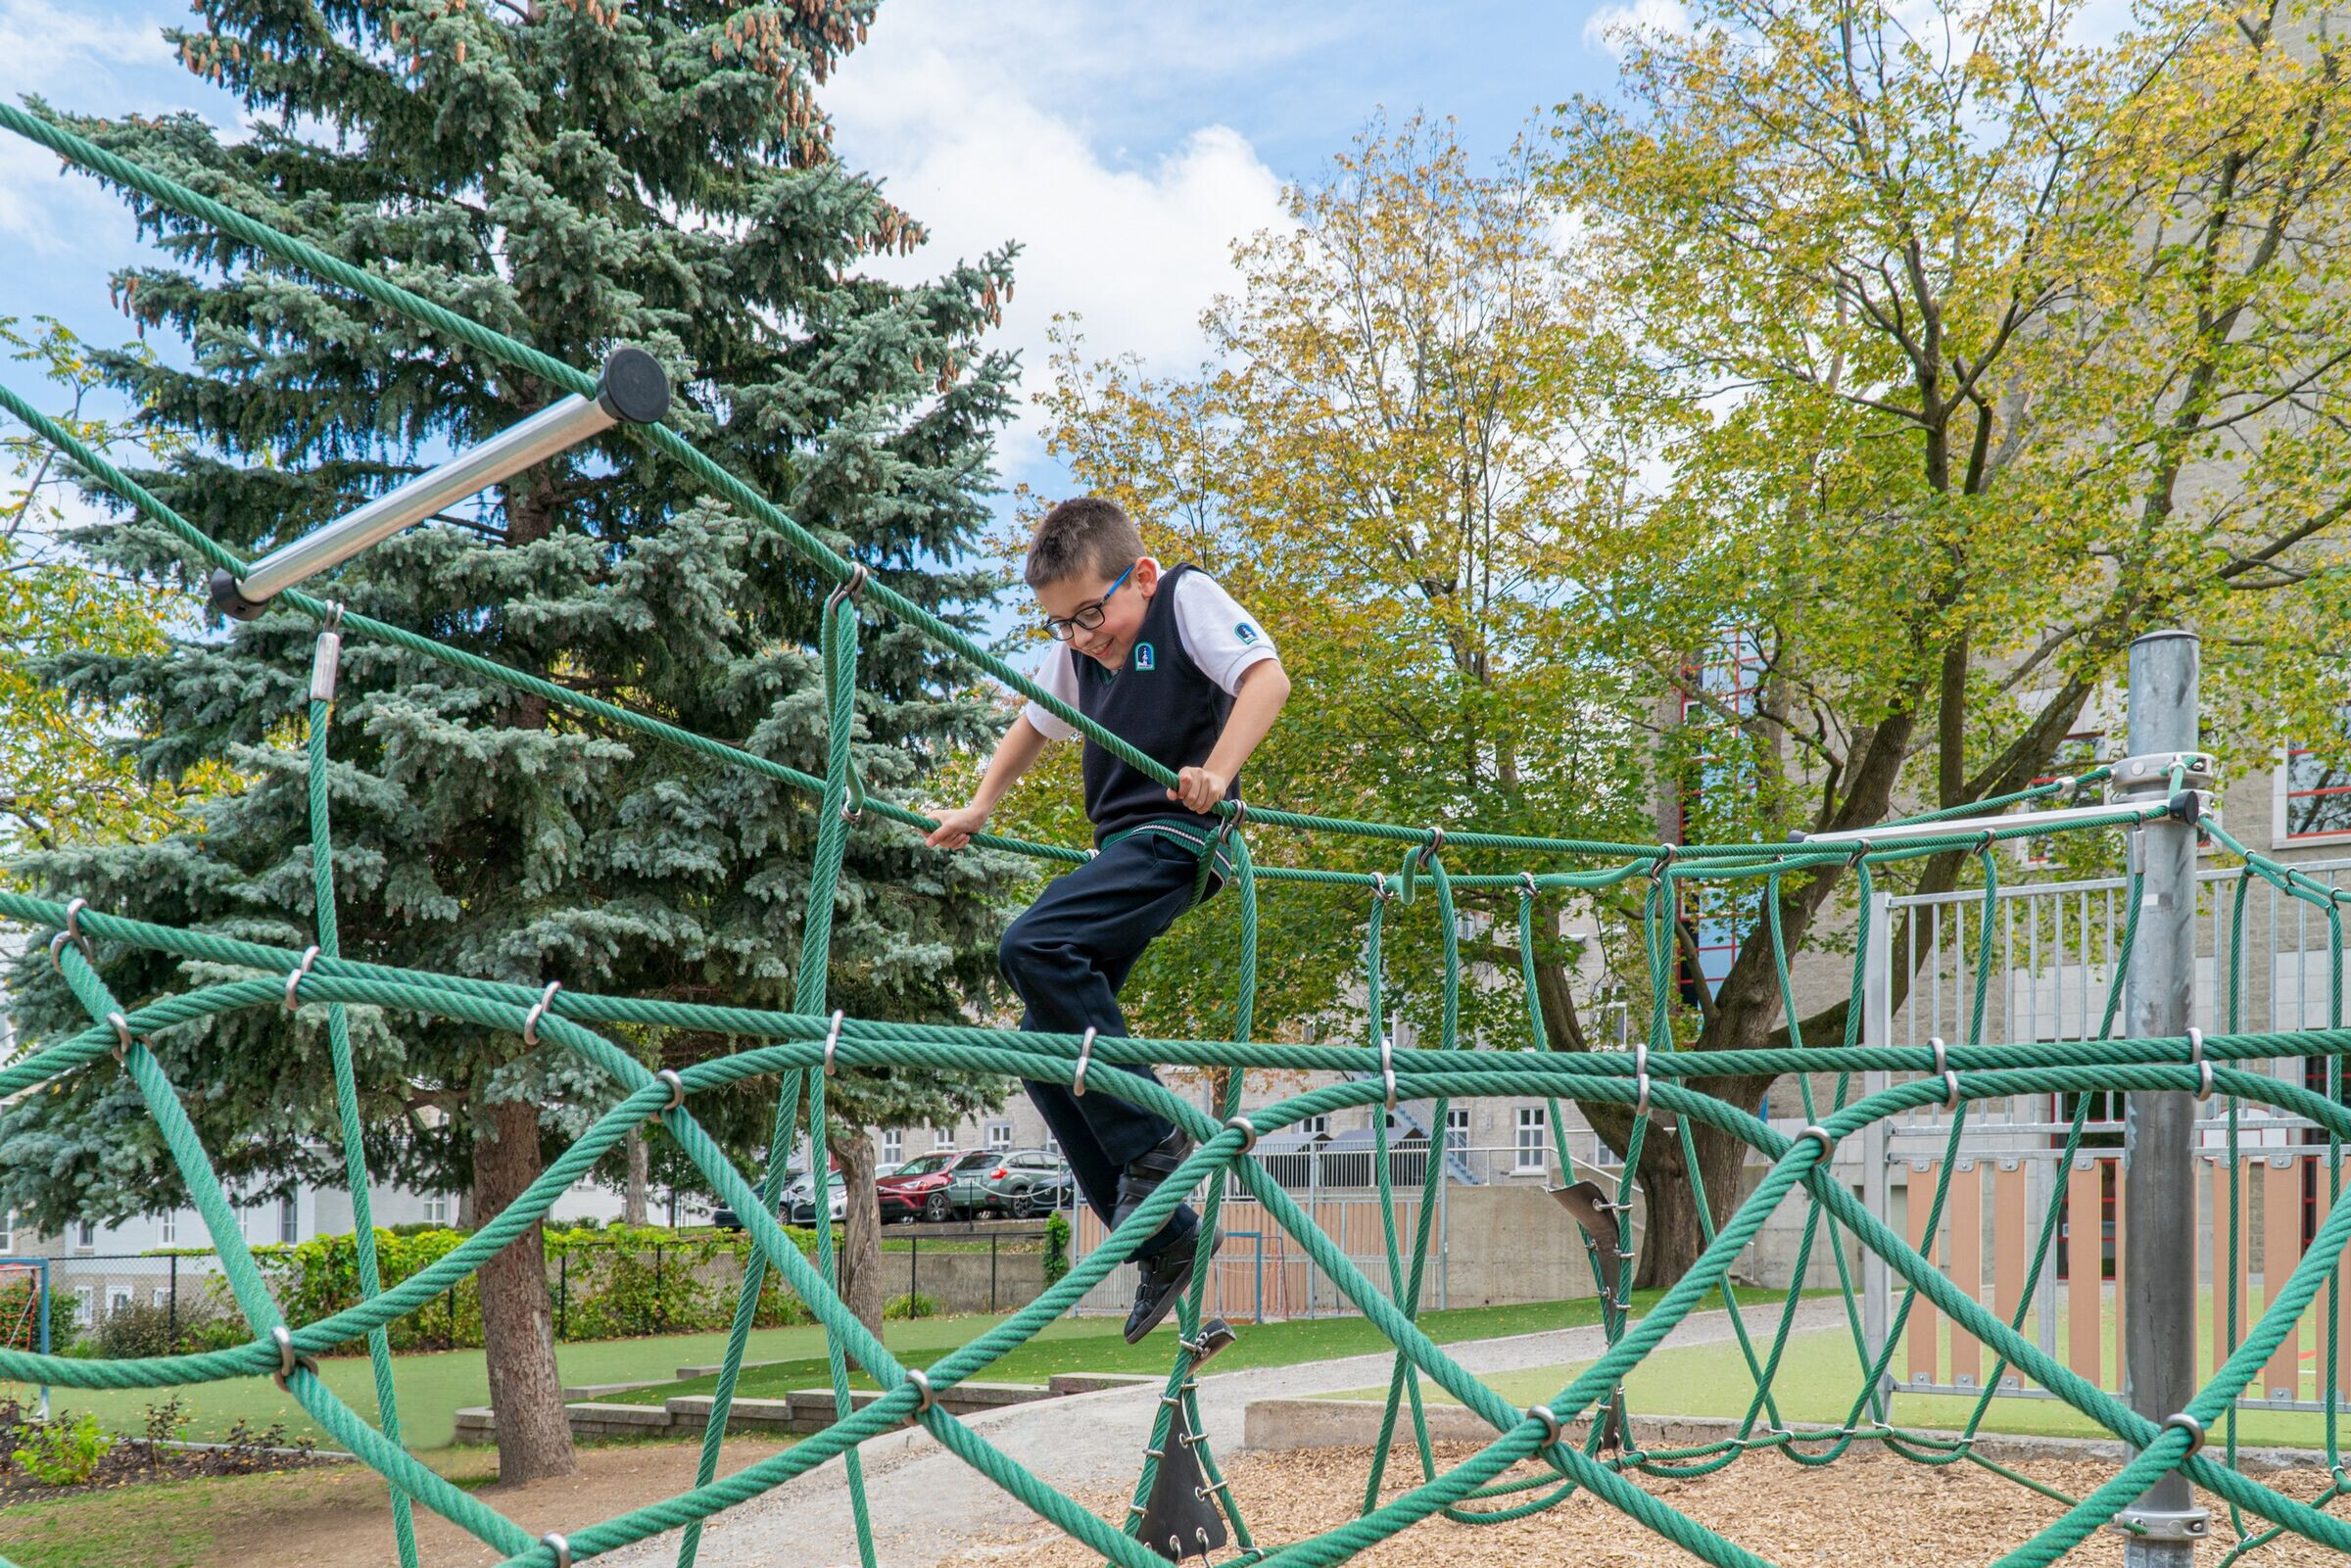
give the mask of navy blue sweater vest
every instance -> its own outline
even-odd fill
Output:
[[[1202,672],[1183,649],[1176,613],[1176,590],[1182,576],[1195,568],[1181,564],[1161,575],[1138,635],[1122,668],[1114,671],[1074,650],[1064,650],[1074,666],[1080,711],[1173,772],[1206,762],[1232,708],[1232,697]],[[1087,738],[1082,747],[1083,802],[1097,841],[1146,822],[1173,820],[1212,828],[1218,819],[1191,811],[1168,797],[1165,786]],[[1239,798],[1238,777],[1229,786],[1226,798]]]

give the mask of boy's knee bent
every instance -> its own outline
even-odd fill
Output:
[[[1028,978],[1041,975],[1049,970],[1053,963],[1049,944],[1042,939],[1025,913],[1008,927],[999,942],[998,957],[1000,972],[1018,990]]]

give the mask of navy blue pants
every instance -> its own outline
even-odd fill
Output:
[[[1049,883],[1032,906],[1008,927],[998,948],[1001,972],[1025,1004],[1022,1029],[1122,1037],[1128,1032],[1116,997],[1145,948],[1190,907],[1199,865],[1192,845],[1159,832],[1138,832],[1114,843],[1085,864]],[[1088,1205],[1107,1226],[1112,1221],[1123,1166],[1166,1138],[1175,1129],[1168,1119],[1098,1088],[1079,1097],[1066,1084],[1025,1080],[1026,1090],[1053,1132]],[[1135,1255],[1144,1258],[1189,1240],[1198,1218],[1189,1206],[1180,1206]],[[1122,1065],[1124,1069],[1159,1081],[1151,1067]]]

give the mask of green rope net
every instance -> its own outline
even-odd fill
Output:
[[[2230,1354],[2182,1415],[2228,1435],[2220,1459],[2179,1419],[2159,1426],[2067,1368],[2022,1334],[2060,1222],[2059,1198],[2040,1215],[2023,1301],[2006,1319],[1989,1312],[1827,1174],[1833,1146],[1883,1118],[1946,1102],[1956,1107],[1925,1234],[1936,1233],[1970,1102],[2020,1094],[2076,1094],[2066,1157],[2078,1150],[2091,1091],[2213,1090],[2227,1095],[2232,1181],[2240,1102],[2266,1103],[2324,1130],[2334,1196],[2351,1121],[2341,1102],[2341,933],[2335,891],[2202,824],[2209,842],[2237,859],[2236,929],[2253,880],[2325,912],[2332,941],[2332,1028],[2239,1033],[2240,976],[2231,979],[2228,1033],[2201,1041],[2113,1038],[2122,963],[2095,1040],[1982,1044],[1991,921],[1985,919],[1967,1041],[1944,1052],[1859,1044],[1864,942],[1857,942],[1846,1038],[1836,1046],[1676,1053],[1666,1011],[1674,965],[1671,916],[1684,885],[1761,886],[1787,1016],[1797,1017],[1775,897],[1785,877],[1852,874],[1866,897],[1877,867],[1942,852],[1981,856],[1988,914],[1997,893],[1996,843],[2052,831],[2026,814],[2007,828],[1911,835],[1878,851],[1779,844],[1663,846],[1489,834],[1248,809],[1250,825],[1404,845],[1396,875],[1256,867],[1235,814],[1201,851],[1224,863],[1242,907],[1234,1029],[1231,1040],[1095,1039],[1085,1088],[1124,1096],[1183,1126],[1197,1149],[1134,1214],[1026,1307],[927,1367],[906,1367],[842,1306],[829,1226],[808,1260],[773,1217],[787,1154],[803,1124],[823,1169],[827,1069],[891,1066],[1075,1082],[1083,1044],[1076,1037],[849,1019],[826,1012],[832,899],[852,821],[863,815],[928,829],[930,818],[864,794],[850,749],[861,603],[969,659],[1165,783],[1166,771],[1055,700],[959,632],[857,569],[666,427],[642,436],[724,499],[762,520],[837,587],[821,619],[829,747],[822,779],[290,591],[281,603],[320,621],[320,639],[371,638],[811,792],[822,805],[792,1010],[776,1012],[526,987],[352,961],[338,954],[326,777],[333,703],[321,693],[307,708],[316,946],[301,953],[0,890],[0,918],[55,930],[49,953],[91,1025],[0,1069],[0,1098],[74,1071],[126,1071],[152,1114],[200,1212],[253,1339],[230,1350],[99,1361],[0,1350],[0,1378],[84,1389],[159,1388],[272,1376],[331,1439],[388,1478],[400,1562],[417,1562],[411,1507],[421,1504],[523,1566],[574,1562],[675,1530],[681,1568],[695,1563],[703,1520],[840,1457],[846,1470],[862,1564],[876,1561],[858,1445],[911,1421],[1042,1518],[1123,1568],[1149,1568],[1195,1545],[1138,1538],[1170,1440],[1189,1447],[1240,1562],[1333,1564],[1433,1514],[1474,1523],[1519,1519],[1585,1490],[1708,1563],[1745,1568],[1764,1561],[1635,1485],[1631,1475],[1702,1476],[1758,1449],[1819,1466],[1868,1441],[1927,1466],[1976,1462],[2059,1499],[2064,1515],[1998,1560],[2022,1568],[2052,1562],[2175,1468],[2229,1503],[2238,1555],[2286,1532],[2351,1552],[2351,1525],[2325,1510],[2347,1491],[2331,1393],[2325,1431],[2331,1484],[2315,1504],[2292,1499],[2235,1471],[2235,1402],[2322,1289],[2335,1293],[2351,1205],[2337,1202],[2256,1323],[2229,1322]],[[402,1447],[386,1327],[460,1282],[523,1232],[628,1132],[653,1117],[745,1227],[752,1247],[693,1487],[570,1535],[540,1539],[421,1464]],[[1195,1270],[1131,1508],[1117,1526],[1084,1511],[943,1408],[938,1400],[1069,1310],[1201,1188],[1203,1255],[1227,1192],[1250,1196],[1397,1348],[1376,1452],[1358,1516],[1321,1535],[1276,1546],[1256,1544],[1201,1432],[1196,1376],[1209,1269]],[[1376,1134],[1386,1284],[1366,1276],[1249,1155],[1259,1137],[1341,1109],[1426,1101],[1481,1096],[1545,1098],[1559,1141],[1560,1099],[1622,1104],[1635,1112],[1613,1209],[1629,1213],[1644,1140],[1674,1135],[1696,1181],[1698,1125],[1736,1137],[1769,1164],[1758,1185],[1718,1226],[1700,1187],[1703,1254],[1638,1320],[1630,1312],[1631,1247],[1587,1236],[1607,1350],[1545,1404],[1515,1409],[1440,1350],[1417,1326],[1442,1162],[1431,1149],[1411,1237],[1397,1233],[1385,1123]],[[571,1053],[610,1080],[611,1103],[519,1198],[449,1254],[388,1290],[376,1270],[346,1006],[386,1007],[512,1031]],[[237,1009],[325,1007],[363,1299],[320,1320],[287,1324],[147,1035]],[[1653,1012],[1641,1049],[1574,1055],[1462,1051],[1456,888],[1516,889],[1526,1008],[1543,1038],[1533,945],[1539,900],[1642,879]],[[2131,1446],[2136,1454],[2087,1497],[2063,1497],[1972,1451],[1998,1371],[1955,1441],[1890,1422],[1888,1367],[1907,1315],[1922,1299],[2022,1374]],[[1260,883],[1360,888],[1367,896],[1369,1046],[1279,1046],[1252,1038]],[[560,388],[592,393],[590,377],[10,105],[0,123],[81,166]],[[766,1270],[773,1268],[825,1328],[837,1421],[722,1480],[716,1463]],[[1726,1307],[1754,1394],[1732,1436],[1704,1446],[1642,1452],[1623,1426],[1623,1378],[1686,1317],[1711,1299]],[[1812,1250],[1831,1247],[1854,1353],[1855,1396],[1838,1427],[1798,1432],[1782,1420],[1774,1391]],[[1437,1049],[1395,1049],[1385,1030],[1381,941],[1391,903],[1409,907],[1427,882],[1443,941],[1443,1026]],[[1751,1333],[1728,1270],[1783,1199],[1799,1187],[1807,1200],[1791,1285],[1767,1334]],[[694,1096],[752,1077],[780,1083],[764,1173],[756,1188],[695,1120]],[[174,531],[203,561],[238,572],[245,564],[12,392],[0,404],[97,483]],[[249,974],[125,1007],[107,986],[105,945],[159,952]],[[600,1029],[656,1024],[725,1033],[756,1044],[672,1072],[653,1073]],[[1795,1141],[1685,1080],[1798,1073],[1809,1125]],[[1494,1439],[1465,1462],[1440,1467],[1424,1415],[1424,1378],[1493,1427]],[[1882,1344],[1864,1334],[1845,1237],[1884,1259],[1905,1287]],[[318,1379],[312,1358],[359,1339],[369,1349],[381,1425],[370,1425]],[[1215,1117],[1121,1065],[1222,1069],[1224,1098]],[[1249,1069],[1336,1074],[1339,1080],[1238,1115]],[[1528,859],[1580,857],[1597,869],[1454,874],[1445,849]],[[2281,1058],[2324,1060],[2326,1096],[2235,1065]],[[1420,1479],[1383,1503],[1382,1480],[1407,1410]],[[2074,794],[2095,774],[1975,804],[1974,815]],[[2165,809],[2134,803],[2063,827],[2079,832],[2128,828]],[[984,834],[980,842],[1065,864],[1084,852]],[[851,1359],[885,1392],[858,1409],[847,1389]],[[1855,1071],[1908,1078],[1855,1100]],[[1814,1103],[1813,1073],[1835,1077],[1826,1111]],[[2323,1387],[2340,1388],[2331,1326]]]

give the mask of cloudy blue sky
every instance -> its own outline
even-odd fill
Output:
[[[1022,353],[1033,391],[1044,371],[1046,328],[1054,312],[1081,313],[1090,348],[1172,367],[1197,358],[1199,311],[1229,279],[1229,242],[1276,219],[1280,185],[1310,177],[1380,110],[1453,115],[1472,151],[1498,156],[1533,115],[1578,91],[1606,90],[1614,69],[1599,24],[1624,8],[1469,0],[1446,5],[1223,0],[1006,0],[982,7],[950,0],[884,0],[868,46],[849,56],[825,92],[844,158],[879,174],[934,234],[923,268],[1016,238],[1026,247],[1001,343]],[[193,110],[233,131],[242,110],[230,97],[183,71],[160,32],[188,17],[184,0],[0,0],[0,93],[38,93],[62,109],[110,114]],[[14,264],[0,271],[0,315],[53,314],[91,339],[117,340],[128,330],[107,302],[106,273],[140,255],[125,211],[80,174],[60,174],[55,158],[0,132],[0,233],[10,237]],[[1004,477],[1055,492],[1059,476],[1024,421],[1003,445]],[[25,366],[0,365],[9,383],[30,393]],[[1640,0],[1666,16],[1674,0]]]

